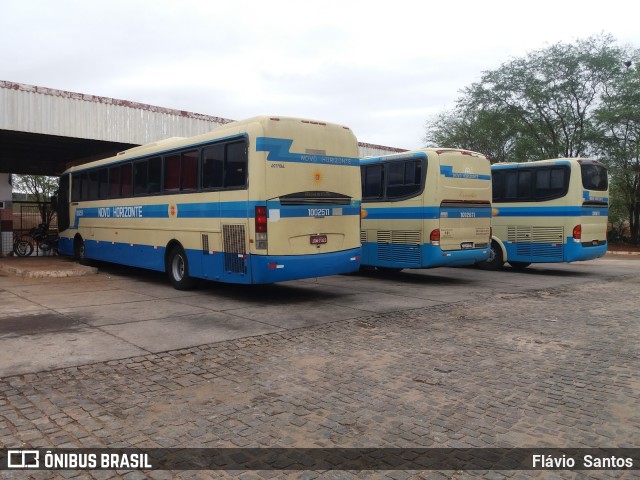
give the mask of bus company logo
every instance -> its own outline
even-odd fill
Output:
[[[177,217],[177,206],[175,205],[170,205],[169,208],[169,215],[172,219],[173,218]]]
[[[322,177],[321,172],[317,171],[315,171],[313,175],[313,179],[314,183],[319,185],[321,183],[322,179]]]
[[[468,174],[472,174],[473,172],[472,168],[468,167],[467,167],[465,168],[464,169],[464,173],[468,175]]]
[[[8,450],[7,463],[7,468],[12,469],[25,469],[32,468],[34,469],[39,468],[40,464],[39,459],[39,450]]]

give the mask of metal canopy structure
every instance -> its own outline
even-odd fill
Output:
[[[0,173],[34,174],[39,175],[58,175],[68,167],[111,156],[125,149],[171,137],[180,136],[188,137],[205,133],[233,120],[218,117],[154,106],[129,101],[53,89],[0,80]],[[361,156],[381,155],[405,151],[400,149],[360,143]]]
[[[72,164],[79,164],[96,159],[105,158],[136,145],[130,144],[43,134],[0,130],[0,172],[7,173],[43,175],[58,175]]]

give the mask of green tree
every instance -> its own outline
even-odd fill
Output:
[[[640,50],[627,51],[627,60],[620,63],[617,73],[602,96],[600,105],[594,116],[594,128],[593,139],[594,147],[608,167],[611,179],[611,206],[623,209],[630,223],[631,242],[638,243],[640,239],[640,108]]]
[[[48,225],[51,221],[55,211],[51,204],[53,196],[57,193],[59,178],[55,177],[35,175],[13,175],[13,189],[27,194],[29,200],[34,201],[38,206],[42,222]]]
[[[463,148],[487,145],[483,152],[494,161],[506,159],[514,161],[549,158],[582,156],[589,152],[588,136],[592,116],[600,95],[611,78],[616,74],[615,67],[620,64],[621,52],[610,35],[599,35],[571,44],[559,43],[503,64],[496,70],[483,72],[480,81],[464,89],[454,111],[454,119],[441,126],[438,117],[427,124],[426,142]]]

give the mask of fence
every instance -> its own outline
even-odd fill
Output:
[[[29,201],[14,201],[12,204],[12,209],[5,209],[3,218],[8,217],[2,223],[3,226],[1,238],[2,243],[0,251],[0,256],[11,254],[13,249],[13,239],[28,235],[29,231],[43,222],[40,208],[37,203]],[[49,226],[50,230],[54,232],[57,231],[57,216],[53,212]],[[46,209],[51,213],[51,203],[44,203]],[[39,255],[37,248],[32,255]]]

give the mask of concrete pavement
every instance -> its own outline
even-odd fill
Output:
[[[418,270],[389,275],[374,273],[328,277],[270,285],[244,286],[206,282],[198,289],[186,292],[173,289],[163,274],[99,263],[98,273],[59,256],[41,259],[0,259],[0,377],[119,359],[312,326],[343,320],[365,317],[371,314],[408,311],[452,303],[475,301],[483,302],[515,293],[591,281],[601,277],[626,275],[636,262],[623,262],[610,258],[570,265],[538,265],[517,273],[508,267],[499,272],[485,272],[474,268]],[[53,276],[37,272],[79,271],[81,277]],[[20,276],[7,272],[7,264],[23,272]]]

